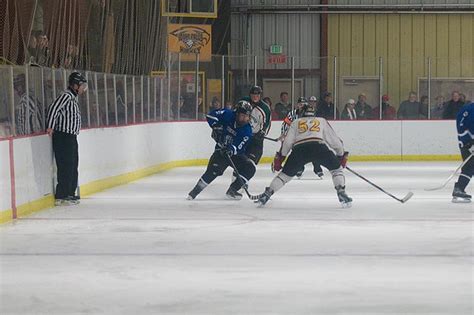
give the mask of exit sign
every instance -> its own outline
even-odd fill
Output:
[[[280,45],[271,45],[270,48],[270,53],[273,54],[282,54],[282,46]]]
[[[285,55],[270,55],[268,58],[267,62],[270,64],[283,64],[287,62],[287,56]]]

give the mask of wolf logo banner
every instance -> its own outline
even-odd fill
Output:
[[[182,52],[182,61],[194,61],[196,52],[199,54],[200,61],[211,61],[211,25],[195,25],[173,24],[169,24],[168,29],[168,36],[169,52]]]

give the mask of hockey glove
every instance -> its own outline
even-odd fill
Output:
[[[340,161],[340,165],[344,168],[345,168],[347,163],[348,159],[349,152],[345,151],[343,155],[338,157]]]
[[[282,168],[282,164],[285,158],[286,157],[282,156],[280,152],[277,152],[275,155],[274,160],[272,164],[272,169],[275,171],[280,171]]]
[[[226,155],[230,157],[237,154],[237,149],[234,145],[230,144],[220,150],[221,154]]]
[[[266,135],[265,131],[263,129],[257,132],[258,133],[253,134],[253,137],[257,140],[263,140]]]
[[[463,146],[468,149],[468,151],[472,154],[474,154],[474,140],[472,140],[470,141]]]
[[[221,139],[223,132],[223,126],[219,124],[216,124],[212,126],[212,131],[211,136],[215,141],[219,143]]]

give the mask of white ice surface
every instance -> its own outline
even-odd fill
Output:
[[[309,164],[302,180],[294,180],[275,195],[265,208],[256,208],[250,200],[227,201],[224,194],[230,181],[230,171],[215,181],[193,201],[186,201],[185,197],[205,168],[180,168],[97,194],[83,200],[79,206],[54,208],[0,227],[0,314],[456,314],[473,314],[473,238],[473,204],[451,204],[452,183],[441,191],[427,192],[422,189],[440,184],[459,163],[453,162],[386,163],[350,163],[351,167],[394,194],[402,198],[411,188],[415,195],[407,204],[400,204],[347,172],[347,192],[354,200],[352,209],[341,209],[327,171],[324,180],[316,180]],[[267,165],[262,165],[250,185],[250,192],[260,193],[273,177]]]

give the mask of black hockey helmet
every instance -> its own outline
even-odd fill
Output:
[[[240,100],[235,106],[234,110],[237,114],[239,113],[243,113],[249,115],[250,115],[253,109],[252,105],[247,101],[243,100]]]
[[[298,98],[297,103],[308,103],[307,99],[304,97],[302,96]]]
[[[261,95],[262,93],[263,92],[261,87],[256,85],[254,86],[250,89],[249,94],[252,94]]]
[[[311,106],[307,105],[305,105],[301,110],[301,117],[313,117],[315,116],[315,112],[313,108]]]
[[[80,85],[84,83],[87,83],[87,81],[83,75],[79,72],[72,72],[69,77],[69,81],[68,79],[69,85],[73,85],[75,84]]]

